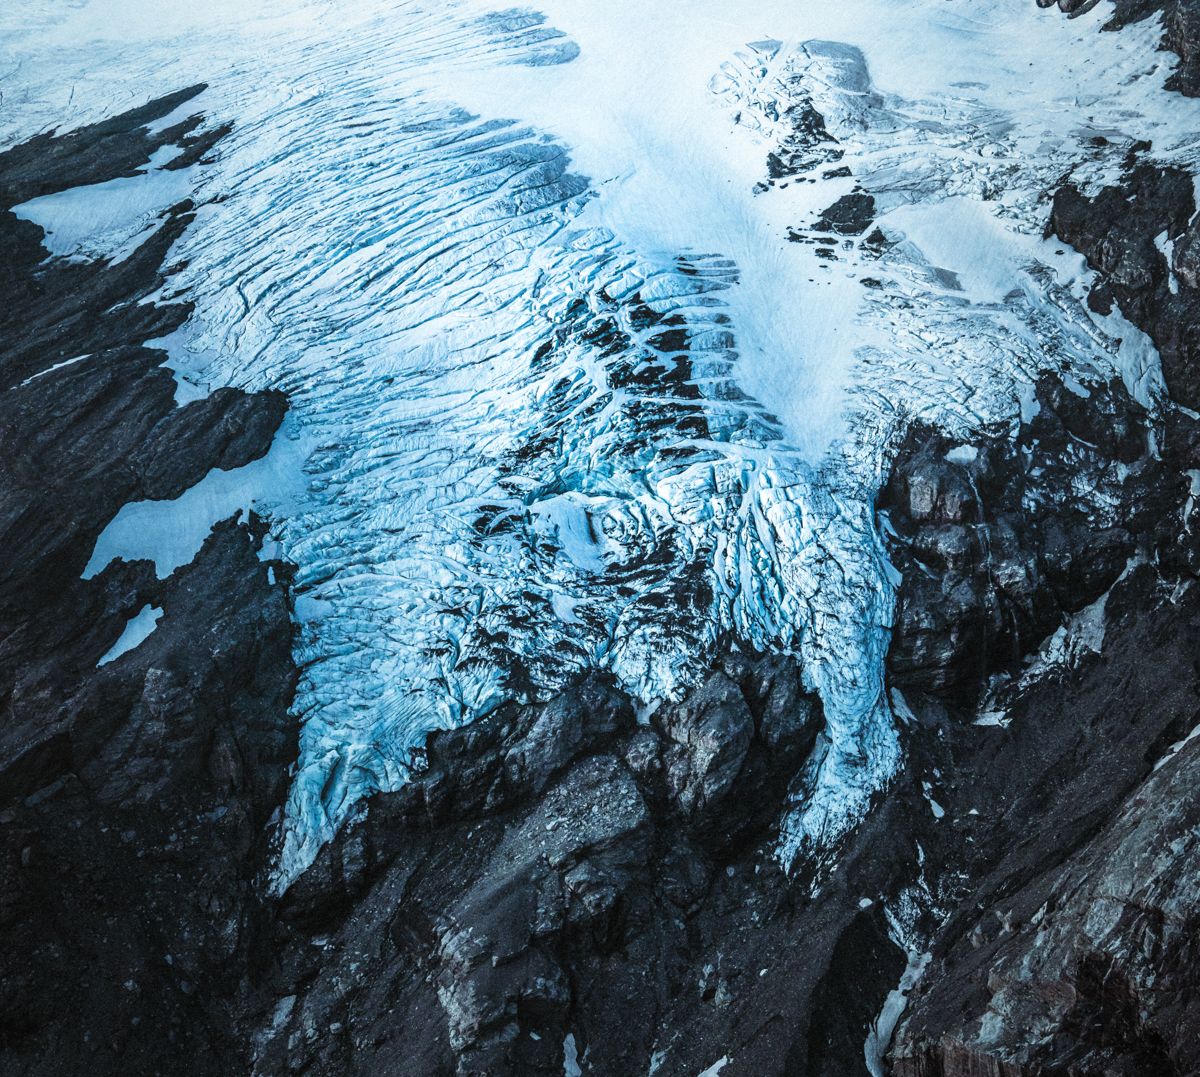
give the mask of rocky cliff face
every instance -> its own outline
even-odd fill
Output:
[[[1144,163],[1133,168],[1120,186],[1107,187],[1090,199],[1069,184],[1055,193],[1049,229],[1081,251],[1102,277],[1088,300],[1095,311],[1108,312],[1115,302],[1127,318],[1150,336],[1160,353],[1167,386],[1174,401],[1193,409],[1200,403],[1200,376],[1197,372],[1197,330],[1200,325],[1200,227],[1196,223],[1193,178],[1181,170]]]
[[[898,1075],[1185,1074],[1197,1072],[1197,984],[1192,960],[1197,912],[1192,781],[1199,693],[1191,640],[1198,608],[1190,478],[1196,466],[1196,423],[1187,410],[1168,404],[1154,423],[1116,386],[1062,387],[1041,383],[1038,414],[996,458],[982,451],[968,465],[950,465],[937,439],[901,457],[884,501],[901,509],[899,561],[915,569],[933,560],[937,579],[907,571],[892,662],[895,680],[929,693],[919,715],[973,698],[974,738],[994,741],[959,804],[975,803],[1000,781],[988,841],[971,840],[983,857],[934,938],[933,960],[897,1037],[892,1059]],[[1118,302],[1126,314],[1162,342],[1168,385],[1185,400],[1191,375],[1187,355],[1169,348],[1191,316],[1187,283],[1167,284],[1189,257],[1166,259],[1152,240],[1164,230],[1186,236],[1193,213],[1190,177],[1143,163],[1121,185],[1087,201],[1069,187],[1056,195],[1051,227],[1080,246],[1101,274],[1093,301]],[[1020,638],[1034,639],[1055,623],[1061,625],[1032,656]],[[974,632],[970,648],[938,625]],[[1002,762],[1016,749],[1016,770]]]
[[[734,653],[698,692],[639,724],[627,698],[604,679],[591,679],[545,707],[511,709],[430,741],[425,772],[398,794],[379,798],[290,891],[281,908],[281,944],[290,956],[276,990],[283,997],[256,1055],[257,1072],[561,1073],[572,1052],[594,1073],[643,1072],[656,1060],[660,1072],[700,1072],[738,1044],[737,1054],[761,1072],[839,1072],[840,1058],[860,1055],[863,1031],[902,967],[878,907],[859,908],[860,891],[843,888],[815,914],[772,856],[772,832],[787,805],[786,787],[821,729],[820,707],[803,689],[794,663]],[[847,969],[868,969],[875,985],[864,995],[848,990]],[[846,866],[866,891],[876,865]],[[809,1013],[828,1010],[833,1023],[811,1021]]]
[[[258,966],[268,819],[282,801],[296,733],[287,713],[294,681],[285,566],[261,562],[262,522],[230,520],[216,527],[193,561],[159,580],[152,563],[115,561],[92,579],[81,578],[101,530],[129,500],[175,498],[213,468],[235,468],[265,454],[287,406],[282,394],[224,390],[180,407],[163,353],[145,345],[186,320],[190,307],[153,298],[169,277],[162,265],[175,238],[188,226],[193,206],[180,203],[123,261],[46,259],[40,228],[13,215],[10,207],[28,198],[133,173],[162,146],[179,146],[178,166],[206,153],[221,131],[193,135],[199,116],[151,134],[146,125],[169,114],[195,94],[197,87],[70,135],[46,135],[0,154],[0,382],[0,545],[0,700],[0,857],[0,1070],[9,1073],[236,1071],[242,1050],[221,1001]],[[145,642],[121,654],[113,650],[138,612],[159,617]]]
[[[910,432],[879,502],[895,537],[894,562],[904,576],[889,660],[894,685],[973,703],[993,678],[1019,674],[1023,660],[1058,628],[1101,598],[1114,584],[1178,492],[1181,479],[1157,457],[1145,411],[1117,383],[1067,387],[1058,377],[1044,376],[1035,389],[1035,415],[1021,426],[1014,440],[1002,432],[981,445],[957,445],[924,429]]]

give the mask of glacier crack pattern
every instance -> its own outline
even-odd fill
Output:
[[[893,447],[915,419],[962,437],[1021,417],[1041,369],[1060,369],[1080,387],[1118,372],[1146,404],[1161,391],[1154,350],[1118,315],[1095,317],[1080,302],[1089,275],[1078,259],[1041,240],[1045,195],[1070,159],[1083,186],[1109,179],[1132,140],[1153,132],[1164,156],[1196,156],[1189,129],[1152,131],[1152,80],[1106,41],[1069,89],[1040,90],[1031,72],[1011,70],[1013,15],[1000,2],[976,4],[962,26],[939,4],[876,5],[860,0],[821,14],[773,3],[742,22],[821,23],[826,37],[754,41],[706,70],[683,121],[730,134],[721,151],[761,162],[727,218],[694,221],[695,243],[656,244],[604,211],[628,162],[588,179],[572,163],[572,153],[596,166],[605,128],[585,147],[523,117],[528,100],[472,111],[443,88],[490,71],[502,88],[545,81],[551,96],[613,35],[576,39],[555,27],[559,8],[587,35],[592,20],[652,18],[644,4],[586,17],[557,0],[546,11],[486,11],[482,2],[323,5],[295,0],[294,21],[244,14],[246,50],[230,34],[171,38],[170,57],[115,39],[26,72],[27,88],[5,105],[32,131],[46,120],[64,64],[91,73],[92,94],[120,99],[132,71],[177,85],[209,82],[196,108],[234,125],[217,160],[195,167],[197,219],[172,253],[181,268],[167,287],[195,302],[193,319],[160,346],[190,394],[220,384],[287,391],[306,458],[301,492],[265,489],[257,504],[274,508],[276,551],[296,564],[301,751],[283,826],[280,885],[293,878],[365,797],[404,782],[413,752],[431,730],[465,723],[505,701],[547,698],[587,668],[608,668],[647,708],[692,686],[726,637],[798,656],[825,705],[826,733],[791,791],[796,807],[779,840],[782,859],[829,845],[854,824],[900,763],[900,743],[882,681],[895,589],[873,503]],[[968,44],[974,67],[994,79],[896,92],[883,86],[899,51],[914,40]],[[1032,35],[1085,33],[1059,22],[1033,26],[1019,48],[1054,58]],[[1052,107],[1020,108],[1019,92],[1059,94]],[[213,76],[214,41],[230,52],[227,72]],[[695,156],[677,146],[682,193]],[[696,186],[746,172],[697,171]]]

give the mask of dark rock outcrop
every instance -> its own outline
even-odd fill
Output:
[[[904,963],[877,906],[859,908],[861,894],[878,891],[889,870],[885,859],[847,860],[844,882],[815,909],[789,883],[773,855],[776,827],[788,808],[787,786],[816,738],[822,716],[791,661],[734,652],[701,688],[640,725],[627,698],[604,678],[592,677],[546,706],[508,707],[461,730],[431,737],[424,770],[399,792],[374,798],[362,819],[328,846],[284,898],[278,947],[289,956],[275,993],[286,999],[258,1043],[257,1072],[563,1073],[565,1053],[575,1050],[589,1073],[644,1073],[654,1058],[660,1073],[696,1073],[729,1055],[728,1073],[840,1073],[846,1057],[858,1057],[870,1022]],[[873,976],[871,989],[855,992],[849,975]],[[811,1015],[824,1008],[838,1014],[828,1025]]]
[[[1193,0],[1170,0],[1164,11],[1165,27],[1163,47],[1177,54],[1180,58],[1180,63],[1174,74],[1167,81],[1166,88],[1178,91],[1188,96],[1200,96],[1200,6]]]
[[[1119,383],[1066,386],[1059,378],[1046,376],[1036,385],[1035,414],[1013,438],[1005,431],[963,447],[929,430],[915,429],[909,434],[878,503],[896,539],[892,558],[903,576],[888,669],[894,684],[970,703],[996,674],[1015,674],[1025,656],[1057,628],[1101,597],[1118,579],[1135,553],[1154,556],[1157,526],[1166,507],[1177,502],[1187,480],[1159,454],[1156,426]]]
[[[1015,648],[1023,658],[1008,674],[993,676],[979,705],[944,689],[987,671],[950,645],[925,649],[932,662],[896,674],[910,679],[909,702],[922,725],[941,715],[978,720],[972,726],[946,725],[929,758],[919,735],[912,743],[915,767],[942,776],[937,798],[947,818],[965,822],[957,847],[935,847],[928,861],[940,864],[941,898],[948,913],[932,939],[932,962],[915,992],[891,1053],[893,1072],[899,1077],[1048,1077],[1048,1075],[1200,1073],[1200,976],[1194,958],[1199,899],[1193,833],[1198,809],[1194,772],[1200,755],[1189,734],[1200,726],[1200,679],[1193,644],[1200,626],[1200,575],[1188,472],[1195,472],[1197,424],[1187,412],[1167,402],[1153,418],[1122,398],[1122,389],[1067,395],[1043,381],[1038,392],[1040,412],[1015,438],[1015,452],[1001,442],[980,447],[969,486],[976,493],[991,486],[994,503],[1011,505],[1010,489],[1018,489],[1024,521],[1017,564],[1033,567],[1022,575],[1053,597],[1050,613],[1066,623],[1031,657],[1028,640]],[[1076,238],[1101,275],[1098,300],[1115,295],[1132,319],[1167,341],[1182,332],[1189,306],[1164,301],[1168,265],[1152,240],[1164,230],[1182,239],[1191,219],[1191,179],[1145,166],[1130,174],[1128,185],[1088,203],[1070,189],[1055,200],[1054,227]],[[907,576],[900,590],[921,592],[948,624],[963,624],[985,638],[997,622],[992,611],[1010,601],[1010,588],[956,567],[944,588]],[[897,461],[892,501],[904,508],[903,494],[929,488],[937,495],[917,498],[944,520],[953,514],[964,476],[944,469],[943,447],[931,433]],[[900,558],[912,556],[933,541],[929,514],[902,522]],[[973,531],[995,532],[997,513],[987,509],[988,495],[975,500]],[[1175,366],[1172,389],[1189,390],[1187,363]],[[1103,594],[1082,613],[1068,614],[1099,590]],[[903,627],[896,657],[908,660]],[[948,593],[966,590],[956,606]]]
[[[820,218],[814,227],[814,231],[822,233],[833,233],[843,236],[859,236],[870,227],[874,220],[876,210],[874,197],[860,190],[857,190],[841,197],[823,211]]]
[[[1161,354],[1163,373],[1172,398],[1193,410],[1200,406],[1200,218],[1196,214],[1192,177],[1181,170],[1146,162],[1135,167],[1120,185],[1107,188],[1091,199],[1069,184],[1056,192],[1048,230],[1075,246],[1103,278],[1089,299],[1093,309],[1107,313],[1115,302],[1127,319],[1150,336]]]
[[[182,324],[190,306],[149,300],[167,278],[162,259],[192,218],[189,202],[170,209],[156,231],[121,262],[47,259],[40,229],[10,212],[26,198],[133,173],[165,144],[181,148],[169,167],[192,163],[210,150],[223,129],[200,130],[199,115],[154,134],[146,126],[197,94],[197,87],[67,135],[47,134],[0,154],[0,538],[5,552],[0,593],[0,1071],[13,1074],[239,1072],[247,1052],[229,1003],[262,965],[269,820],[282,804],[296,739],[288,714],[294,683],[286,565],[261,562],[262,521],[220,523],[191,563],[159,581],[150,562],[114,562],[92,580],[80,578],[101,531],[128,500],[175,498],[214,468],[236,468],[267,453],[287,406],[281,394],[223,390],[179,408],[164,355],[143,343]],[[101,663],[135,613],[159,610],[154,630],[135,648]]]
[[[1200,896],[1196,891],[1194,820],[1198,807],[1194,784],[1195,740],[1172,756],[1169,747],[1200,722],[1193,640],[1200,614],[1194,579],[1177,590],[1145,567],[1118,585],[1107,602],[1104,652],[1018,696],[1006,733],[974,732],[975,737],[1015,743],[1028,770],[1008,770],[998,744],[971,774],[975,787],[958,785],[944,797],[948,817],[983,802],[1001,814],[970,829],[980,856],[995,856],[938,934],[932,964],[914,997],[893,1051],[894,1072],[903,1077],[1072,1074],[1194,1074],[1200,1062],[1195,1029],[1200,982],[1193,951]]]

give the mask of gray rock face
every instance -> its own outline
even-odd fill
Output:
[[[193,562],[160,582],[151,564],[116,562],[91,581],[80,579],[99,532],[127,500],[176,497],[215,467],[234,468],[265,454],[287,407],[282,394],[222,391],[180,408],[174,404],[174,378],[145,340],[168,332],[187,318],[188,306],[143,301],[164,283],[163,257],[190,218],[190,204],[176,206],[152,235],[121,263],[44,261],[40,229],[13,216],[11,205],[37,195],[128,174],[164,144],[181,145],[177,167],[207,152],[221,131],[193,135],[199,116],[152,136],[144,126],[195,95],[197,87],[67,136],[46,135],[0,154],[0,532],[5,555],[0,572],[0,843],[0,1069],[7,1073],[238,1072],[245,1049],[229,1019],[224,1001],[256,970],[262,907],[260,877],[268,858],[266,823],[283,799],[296,736],[287,714],[294,683],[289,605],[284,583],[270,584],[258,555],[262,522],[219,524]],[[98,666],[131,617],[146,605],[163,611],[154,631],[137,648]],[[57,362],[82,355],[88,358],[53,370]]]
[[[1161,433],[1119,384],[1097,385],[1072,390],[1049,376],[1037,385],[1037,415],[1012,439],[1003,431],[972,446],[958,446],[924,429],[911,432],[879,502],[897,539],[892,557],[904,576],[888,668],[896,685],[960,699],[974,699],[993,675],[1014,672],[1030,649],[1109,590],[1141,545],[1151,544],[1160,512],[1178,495],[1183,479],[1157,452]]]
[[[1067,1005],[1053,1055],[1043,1050],[1030,999],[1044,1005],[1043,980],[1020,978],[1070,894],[1100,894],[1120,869],[1157,901],[1192,901],[1176,882],[1190,870],[1173,830],[1138,840],[1164,851],[1155,866],[1122,844],[1122,822],[1169,771],[1153,767],[1194,722],[1200,683],[1191,643],[1200,627],[1200,596],[1182,527],[1187,484],[1166,484],[1136,542],[1149,561],[1111,586],[1097,616],[1104,647],[991,684],[988,702],[1007,724],[972,726],[982,707],[971,698],[905,688],[915,721],[906,728],[907,767],[866,822],[844,843],[833,873],[785,878],[773,856],[773,830],[786,809],[788,780],[814,744],[821,717],[791,664],[733,653],[693,696],[638,725],[624,696],[601,680],[590,680],[546,706],[506,709],[468,728],[430,738],[427,769],[405,790],[374,799],[362,820],[332,843],[285,897],[275,946],[282,968],[264,996],[296,1000],[284,1018],[260,1002],[257,1072],[562,1073],[568,1035],[588,1073],[657,1073],[693,1075],[727,1054],[730,1074],[862,1074],[862,1043],[906,962],[883,917],[883,907],[913,910],[908,929],[933,949],[933,963],[915,992],[893,1054],[893,1071],[906,1074],[1053,1074],[1048,1059],[1083,1058],[1082,1072],[1148,1073],[1146,1058],[1187,1059],[1186,1027],[1155,1056],[1148,1037],[1110,1041],[1075,1020],[1084,1010]],[[931,476],[932,487],[917,481],[917,514],[924,522],[996,518],[992,497],[1006,498],[1012,457],[980,449],[970,498],[954,472],[925,464],[945,456],[915,442],[895,474]],[[1090,431],[1113,458],[1137,456],[1145,416],[1112,385],[1069,400],[1047,381],[1045,418],[1022,429]],[[1062,958],[1058,992],[1083,998],[1097,966]],[[1140,955],[1139,977],[1158,964],[1142,935],[1117,923],[1103,937]],[[1080,946],[1078,923],[1095,916],[1067,910],[1062,921],[1063,955]],[[1171,957],[1176,998],[1197,997],[1190,965]],[[1021,499],[1012,507],[1014,534],[1028,533],[1032,509]],[[1163,460],[1178,461],[1171,430],[1159,432]],[[1138,1003],[1149,1015],[1160,997],[1139,987]],[[1172,825],[1182,832],[1193,808],[1178,804]],[[532,766],[554,740],[553,765]],[[1026,658],[1043,641],[1022,640]],[[1170,535],[1178,555],[1163,556]]]
[[[897,1074],[1102,1072],[1108,1074],[1184,1074],[1197,1072],[1200,1012],[1196,967],[1197,930],[1200,925],[1200,801],[1195,794],[1200,768],[1200,741],[1193,740],[1163,762],[1098,834],[1064,864],[1006,897],[1000,931],[977,935],[978,950],[963,959],[974,967],[983,1005],[972,1007],[971,1019],[951,1024],[933,1051],[912,1051],[903,1043],[897,1053]],[[961,973],[946,986],[934,983],[922,1011],[951,1004],[946,993],[961,991]]]
[[[681,706],[669,709],[659,724],[671,743],[667,751],[666,778],[669,795],[685,815],[700,814],[714,810],[731,791],[744,763],[753,734],[753,717],[738,688],[723,674],[717,673]]]
[[[1103,189],[1095,198],[1087,198],[1070,184],[1056,192],[1048,229],[1077,248],[1104,280],[1089,299],[1095,309],[1108,312],[1115,301],[1125,316],[1152,338],[1162,357],[1163,373],[1172,398],[1194,410],[1200,403],[1200,293],[1195,284],[1200,275],[1200,223],[1196,219],[1192,178],[1182,170],[1143,163],[1134,168],[1121,185]],[[1163,234],[1173,246],[1170,262],[1154,241]]]
[[[1105,605],[1103,650],[998,696],[1009,726],[998,729],[965,726],[942,742],[958,769],[949,771],[946,757],[929,760],[944,774],[935,794],[953,825],[929,855],[943,865],[941,879],[950,914],[933,936],[933,958],[898,1033],[892,1056],[897,1074],[1191,1073],[1197,1060],[1194,1042],[1183,1027],[1162,1042],[1175,1068],[1144,1068],[1144,1051],[1153,1038],[1108,1042],[1100,1028],[1075,1021],[1080,1012],[1047,1000],[1089,993],[1086,955],[1094,948],[1086,933],[1071,933],[1092,919],[1088,886],[1100,885],[1112,835],[1122,833],[1114,820],[1136,816],[1155,829],[1162,817],[1193,812],[1185,803],[1158,804],[1161,775],[1152,769],[1195,720],[1197,681],[1191,642],[1200,610],[1195,581],[1170,583],[1144,567],[1115,586]],[[1158,864],[1141,857],[1120,865],[1145,893],[1177,891],[1180,902],[1192,900],[1173,859],[1187,850],[1163,836]],[[1155,967],[1161,953],[1143,952],[1141,932],[1117,927],[1104,937],[1123,962]],[[1079,960],[1042,979],[1037,971],[1051,924],[1060,923],[1064,948]],[[1166,1029],[1172,1004],[1145,993],[1142,1022]],[[1178,990],[1195,998],[1198,983],[1177,981]],[[1149,920],[1163,922],[1153,902],[1142,909]]]
[[[1113,408],[1121,392],[1113,386],[1108,393],[1061,399],[1029,425],[1060,423],[1086,455],[1054,452],[1071,474],[1052,476],[1037,506],[1056,489],[1105,490],[1104,458],[1119,480],[1103,497],[1120,508],[1109,521],[1133,542],[1134,559],[1088,614],[1090,642],[1079,646],[1080,620],[1068,622],[1053,660],[1045,647],[1037,662],[991,684],[981,709],[1003,716],[1003,732],[964,731],[949,740],[957,771],[938,793],[948,818],[979,811],[968,830],[972,848],[944,923],[933,935],[933,960],[911,1001],[892,1050],[893,1072],[901,1077],[1189,1074],[1200,1072],[1195,945],[1198,902],[1195,856],[1197,741],[1186,739],[1200,720],[1194,641],[1200,615],[1196,553],[1181,473],[1196,468],[1196,428],[1193,418],[1168,404],[1152,430],[1153,454],[1142,451],[1147,420],[1138,409]],[[1126,189],[1104,193],[1097,201],[1106,211],[1090,218],[1071,193],[1055,200],[1055,222],[1093,250],[1106,287],[1165,331],[1178,307],[1157,308],[1154,291],[1165,272],[1165,258],[1147,267],[1146,232],[1156,236],[1170,217],[1176,178],[1139,168]],[[1059,603],[1105,584],[1088,560],[1105,563],[1105,543],[1072,543],[1068,526],[1066,542],[1041,543],[1042,565],[1083,560],[1052,586]],[[1059,513],[1038,512],[1040,532],[1062,527]],[[914,709],[926,720],[940,707],[929,696]],[[964,768],[963,736],[981,741]],[[1189,177],[1179,216],[1188,221],[1191,181]]]
[[[808,1001],[843,933],[861,916],[847,893],[802,932],[783,876],[772,855],[773,830],[787,808],[787,787],[822,723],[819,706],[802,690],[792,662],[733,653],[709,681],[688,698],[639,726],[627,698],[606,680],[594,676],[545,706],[505,709],[466,728],[429,739],[426,769],[399,793],[375,798],[361,821],[327,848],[284,897],[277,948],[287,955],[275,993],[298,1000],[290,1016],[276,1027],[265,1021],[256,1063],[259,1072],[561,1073],[568,1034],[595,1073],[641,1072],[658,1051],[665,1072],[698,1071],[716,1061],[731,1036],[746,1040],[744,1064],[778,1070],[785,1058],[807,1056],[808,1005],[777,997],[781,982]],[[898,958],[876,913],[854,931],[874,941],[873,960],[890,975]],[[848,1026],[843,1050],[855,1050],[873,1001]],[[729,802],[747,787],[756,790],[737,811]]]
[[[1193,0],[1168,0],[1162,7],[1164,23],[1163,47],[1179,55],[1180,63],[1173,75],[1166,81],[1166,88],[1177,91],[1187,96],[1200,96],[1200,6]]]

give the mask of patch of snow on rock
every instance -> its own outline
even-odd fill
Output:
[[[163,609],[147,604],[136,614],[128,620],[120,636],[110,649],[97,661],[97,667],[104,666],[140,645],[154,630],[163,613]]]

